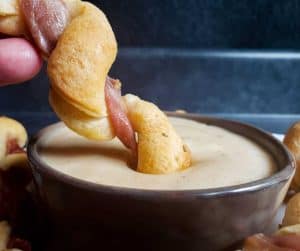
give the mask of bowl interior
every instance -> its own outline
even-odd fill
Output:
[[[154,193],[158,196],[164,196],[170,193],[189,195],[197,194],[203,196],[221,196],[225,194],[238,193],[249,191],[253,191],[262,189],[280,182],[287,182],[293,174],[295,169],[295,163],[293,158],[284,145],[270,134],[262,130],[246,124],[234,121],[214,117],[202,116],[195,114],[180,114],[172,112],[167,112],[168,116],[172,116],[185,118],[212,125],[224,128],[235,133],[246,137],[255,142],[269,152],[274,159],[279,171],[266,178],[238,185],[225,187],[205,189],[181,190],[156,190],[129,188],[98,184],[76,178],[58,171],[45,163],[40,157],[38,151],[40,139],[48,128],[43,129],[29,141],[28,152],[29,159],[32,164],[33,169],[60,180],[74,186],[79,186],[88,189],[122,193],[141,193],[145,196],[150,195]]]

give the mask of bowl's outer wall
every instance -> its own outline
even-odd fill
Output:
[[[45,168],[41,167],[39,162],[32,158],[31,152],[34,148],[35,142],[29,146],[29,156],[33,170],[34,179],[45,216],[49,219],[52,227],[52,238],[49,237],[49,250],[80,250],[88,248],[97,248],[101,246],[108,250],[170,250],[222,250],[240,241],[251,234],[259,232],[271,232],[270,224],[285,196],[293,173],[292,169],[288,177],[278,182],[270,184],[259,189],[233,193],[226,193],[216,196],[204,196],[200,190],[188,193],[184,196],[179,192],[166,192],[164,196],[159,196],[155,193],[146,195],[143,191],[131,193],[117,192],[118,188],[111,190],[92,189],[72,182],[65,182],[64,178],[56,175],[49,175],[49,170],[45,172]],[[284,154],[284,148],[279,145],[273,145],[267,136],[262,137],[262,132],[254,130],[245,131],[245,127],[229,122],[210,119],[208,122],[222,126],[249,136],[270,151],[278,165],[283,168],[288,165],[292,165]]]
[[[117,250],[121,248],[127,250],[220,250],[233,244],[254,233],[269,231],[268,227],[276,213],[279,205],[285,196],[287,185],[283,182],[263,190],[255,192],[214,198],[204,198],[196,195],[191,198],[183,199],[175,195],[162,199],[137,197],[129,195],[119,195],[94,191],[89,191],[68,185],[63,182],[36,174],[35,180],[41,181],[37,184],[40,189],[41,197],[55,232],[54,240],[58,241],[57,246],[63,250],[80,250],[84,247],[96,247],[101,244],[110,250]]]

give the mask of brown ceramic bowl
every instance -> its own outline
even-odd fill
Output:
[[[221,119],[190,114],[180,115],[169,113],[170,116],[179,116],[222,127],[251,139],[264,148],[272,155],[278,166],[278,172],[271,176],[257,181],[235,186],[202,190],[171,191],[145,190],[95,184],[68,176],[53,169],[42,161],[39,155],[39,138],[44,134],[43,130],[31,139],[28,148],[28,153],[40,202],[44,215],[49,221],[49,227],[51,235],[47,236],[49,250],[87,250],[91,248],[95,250],[206,250],[229,250],[247,236],[259,232],[270,232],[270,225],[277,211],[285,196],[295,168],[295,163],[291,155],[281,143],[269,134],[257,128],[237,122]]]

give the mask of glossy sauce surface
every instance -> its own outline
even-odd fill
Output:
[[[214,188],[241,184],[267,177],[276,172],[276,166],[272,157],[262,148],[255,143],[246,138],[221,128],[204,124],[190,120],[177,118],[170,118],[171,122],[182,137],[184,141],[189,147],[192,153],[192,166],[185,170],[175,173],[160,175],[155,175],[139,173],[129,168],[126,164],[129,152],[125,148],[117,139],[107,142],[100,142],[90,141],[72,132],[61,123],[48,127],[39,142],[39,152],[43,161],[53,168],[77,178],[100,184],[125,187],[148,189],[177,190],[196,189]]]

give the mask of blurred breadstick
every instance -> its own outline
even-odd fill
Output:
[[[300,187],[300,139],[300,122],[297,122],[289,128],[284,138],[283,142],[291,152],[294,156],[296,161],[296,171],[291,184],[291,188],[296,191],[299,191]]]

